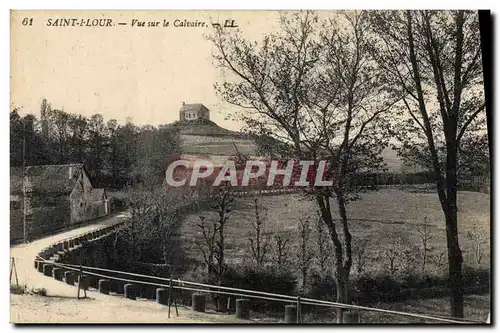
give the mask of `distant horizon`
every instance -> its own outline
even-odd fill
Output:
[[[279,23],[279,11],[87,11],[71,11],[50,10],[29,12],[37,27],[35,32],[21,24],[26,12],[20,11],[11,11],[10,53],[11,83],[10,109],[23,106],[22,114],[30,113],[39,116],[40,104],[45,97],[54,109],[63,109],[70,113],[80,114],[87,117],[97,113],[102,114],[105,119],[116,119],[120,124],[130,117],[137,126],[168,124],[179,119],[178,112],[183,103],[201,103],[211,110],[211,120],[224,127],[233,130],[241,130],[244,124],[224,119],[236,107],[226,103],[215,93],[214,84],[225,80],[224,75],[213,64],[211,42],[204,38],[213,30],[211,23],[233,19],[247,39],[260,40],[264,34],[275,31]],[[56,18],[84,19],[111,18],[117,22],[128,22],[128,25],[105,28],[57,27],[49,24],[49,18],[53,24]],[[158,22],[181,20],[205,22],[205,27],[193,27],[189,28],[173,27],[144,28],[130,26],[133,19]]]
[[[61,110],[70,114],[75,114],[84,116],[88,118],[95,114],[99,114],[103,116],[105,122],[114,118],[119,124],[126,124],[129,118],[131,118],[132,123],[137,126],[142,126],[151,125],[156,127],[171,124],[180,121],[179,112],[184,102],[186,104],[202,104],[210,110],[211,118],[213,114],[220,119],[220,113],[212,109],[202,102],[181,101],[179,104],[179,108],[177,111],[177,119],[171,120],[161,123],[137,123],[135,118],[132,115],[122,119],[118,119],[113,117],[109,117],[104,113],[96,111],[96,112],[90,114],[87,112],[75,112],[64,107],[64,105],[59,106],[54,104],[51,100],[47,99],[47,103],[50,104],[52,110]],[[41,98],[38,109],[30,109],[29,111],[22,105],[11,105],[9,112],[13,111],[17,107],[19,115],[23,117],[29,114],[34,115],[40,121],[40,107],[44,98]],[[239,125],[234,121],[228,120],[223,117],[220,122],[210,119],[212,121],[221,127],[235,131],[242,131],[243,126]]]

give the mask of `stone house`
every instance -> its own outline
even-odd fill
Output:
[[[105,189],[101,188],[94,188],[91,192],[90,200],[92,208],[91,216],[95,218],[106,216],[110,213],[110,202],[107,196]]]
[[[28,239],[33,239],[41,235],[65,228],[109,214],[110,206],[104,189],[94,189],[88,176],[87,172],[82,164],[68,164],[64,165],[53,165],[27,166],[24,173],[24,181],[21,176],[21,191],[19,191],[19,177],[14,177],[11,170],[11,231],[17,230],[20,223],[17,214],[21,217],[23,229],[25,224],[26,232]],[[11,241],[18,236],[11,233]],[[22,220],[25,213],[26,223]]]
[[[179,113],[180,113],[180,121],[189,120],[203,119],[210,120],[210,112],[208,108],[207,108],[202,104],[196,103],[198,104],[185,104],[183,101],[183,104]]]

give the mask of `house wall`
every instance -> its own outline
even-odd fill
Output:
[[[102,217],[109,215],[111,210],[109,200],[106,199],[101,201],[93,202],[90,204],[88,213],[89,219],[94,219]]]
[[[26,198],[27,204],[26,220],[29,238],[30,239],[34,239],[42,235],[67,227],[69,222],[68,217],[70,214],[69,202],[66,195],[44,194],[29,193]]]
[[[24,228],[23,213],[22,204],[20,209],[10,209],[10,242],[13,243],[24,240]]]
[[[82,172],[77,181],[74,188],[70,194],[69,199],[70,211],[70,223],[73,224],[79,223],[93,218],[91,212],[92,210],[90,200],[90,194],[92,190],[92,186],[90,181],[88,177],[85,172]]]
[[[205,108],[201,108],[201,109],[194,111],[195,110],[191,111],[184,110],[186,111],[180,111],[180,120],[187,120],[185,119],[191,120],[195,119],[202,118],[209,120],[210,118],[210,112],[209,110]]]
[[[106,205],[107,201],[100,201],[93,205],[90,200],[92,189],[92,185],[84,170],[82,171],[77,180],[71,193],[56,193],[38,192],[34,191],[29,177],[25,177],[26,197],[26,230],[28,240],[32,240],[61,229],[68,228],[76,224],[94,219],[102,216],[109,215],[110,211],[109,206],[106,213]],[[12,242],[24,239],[24,210],[22,206],[23,201],[22,196],[16,195],[11,195],[10,238]],[[62,177],[72,177],[74,170],[69,169],[69,173],[59,175]],[[16,204],[19,201],[21,205]]]

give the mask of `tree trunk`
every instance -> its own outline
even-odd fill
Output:
[[[408,10],[406,14],[408,23],[407,28],[411,63],[418,99],[420,112],[423,120],[424,130],[430,148],[435,181],[439,198],[445,218],[449,267],[449,276],[451,292],[451,316],[459,318],[463,318],[463,299],[462,254],[459,246],[457,220],[457,193],[456,189],[457,181],[457,121],[460,104],[461,87],[460,89],[461,53],[463,45],[463,12],[459,12],[457,19],[457,47],[455,53],[455,67],[454,98],[453,105],[449,113],[445,112],[443,102],[440,106],[446,143],[446,164],[445,177],[443,177],[434,140],[433,132],[427,112],[415,50],[412,23],[412,12]],[[440,82],[435,75],[437,88],[440,89]]]
[[[446,180],[445,184],[446,192],[446,199],[444,212],[446,221],[446,227],[447,243],[449,266],[449,275],[452,293],[451,298],[451,316],[458,318],[463,318],[463,284],[462,267],[463,259],[459,244],[457,213],[457,159],[456,120],[453,116],[451,120],[451,127],[446,133],[446,144],[447,148],[446,165]]]
[[[337,193],[337,200],[341,217],[341,221],[343,228],[343,233],[344,247],[338,236],[331,214],[329,199],[329,195],[317,195],[316,198],[323,220],[329,229],[331,238],[334,245],[335,258],[335,277],[337,301],[339,303],[347,304],[350,302],[348,284],[350,271],[352,263],[351,236],[348,229],[347,220],[347,216],[345,206],[345,202],[341,193]],[[340,323],[342,322],[343,309],[339,308],[337,310],[337,322]]]
[[[425,274],[425,270],[427,255],[427,251],[425,247],[424,250],[423,256],[422,269],[422,274]]]
[[[462,269],[463,257],[459,245],[457,219],[456,190],[453,199],[452,195],[448,197],[448,206],[445,212],[448,256],[450,285],[452,294],[451,297],[451,316],[458,318],[463,318],[464,315],[463,310],[463,280]]]
[[[447,216],[447,229],[446,227],[449,268],[449,274],[452,294],[451,297],[451,312],[453,317],[459,318],[463,318],[463,287],[462,264],[463,260],[462,253],[459,246],[457,233],[456,230],[456,212],[454,216]]]
[[[349,301],[348,296],[348,276],[346,276],[346,271],[341,265],[337,265],[335,280],[336,286],[336,299],[337,303],[348,304]],[[337,308],[336,314],[337,318],[337,323],[343,323],[343,314],[345,309],[341,308]]]

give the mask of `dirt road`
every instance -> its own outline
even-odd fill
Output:
[[[77,288],[43,275],[35,269],[33,261],[37,254],[45,247],[53,243],[66,238],[87,232],[102,226],[114,223],[127,217],[125,214],[119,214],[103,220],[72,230],[40,239],[28,244],[22,244],[11,247],[11,257],[15,257],[15,264],[20,285],[26,285],[28,290],[42,288],[47,289],[47,296],[11,294],[10,323],[166,323],[181,323],[210,322],[228,323],[243,322],[233,316],[194,312],[187,308],[179,308],[179,317],[176,317],[173,308],[170,320],[167,315],[169,308],[150,301],[134,301],[118,296],[104,295],[94,291],[88,291],[88,299],[76,300]]]

